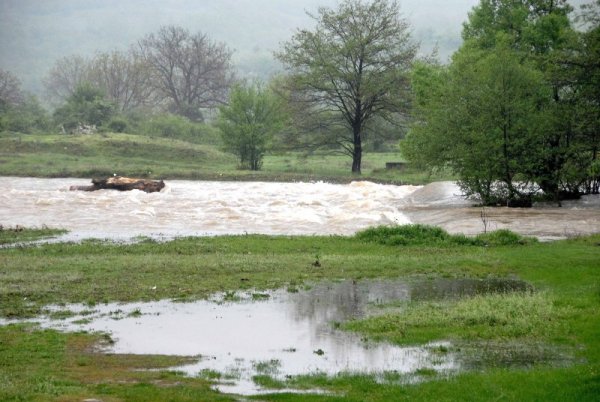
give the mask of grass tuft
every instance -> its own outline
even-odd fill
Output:
[[[479,235],[475,237],[468,237],[462,234],[450,234],[440,227],[418,224],[410,224],[398,226],[379,226],[366,229],[356,233],[355,238],[362,241],[369,242],[392,246],[454,246],[459,245],[482,246],[501,246],[520,245],[534,243],[538,240],[534,238],[524,237],[509,230],[504,229]]]
[[[442,339],[476,340],[483,339],[489,340],[524,339],[547,339],[563,329],[562,319],[573,313],[572,307],[564,306],[556,306],[552,298],[546,293],[519,293],[477,295],[453,301],[449,300],[438,301],[410,302],[406,303],[401,311],[372,317],[362,320],[348,322],[342,327],[378,339],[387,339],[400,344],[422,343]]]
[[[24,228],[20,226],[12,227],[4,227],[0,224],[0,244],[9,244],[23,242],[28,242],[42,239],[51,238],[67,233],[67,230],[57,229],[52,229],[44,227],[40,228]]]

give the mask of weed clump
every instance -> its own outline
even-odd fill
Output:
[[[501,229],[494,231],[490,232],[481,234],[476,237],[477,240],[482,243],[489,246],[500,246],[519,245],[535,243],[537,242],[537,238],[531,237],[525,237],[506,229]]]
[[[372,242],[392,246],[433,246],[456,245],[487,246],[501,246],[527,244],[538,241],[534,238],[527,238],[505,229],[495,231],[479,235],[475,237],[468,237],[462,234],[450,234],[441,228],[433,226],[417,224],[408,224],[410,225],[392,226],[381,226],[369,228],[356,233],[355,238],[365,242]]]
[[[485,339],[492,340],[521,339],[526,338],[540,340],[564,331],[563,319],[573,313],[572,308],[565,306],[556,306],[553,299],[546,293],[531,293],[515,292],[513,293],[478,295],[454,301],[449,300],[406,303],[400,313],[395,312],[372,317],[362,320],[348,322],[343,325],[345,329],[362,333],[377,339],[387,339],[401,344],[419,343],[450,338],[469,340]]]

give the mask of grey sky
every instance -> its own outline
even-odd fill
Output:
[[[310,26],[311,21],[305,11],[314,11],[319,6],[336,6],[337,0],[102,0],[0,0],[0,68],[10,70],[21,78],[26,89],[38,92],[41,87],[40,79],[57,59],[72,54],[91,56],[97,51],[125,49],[146,34],[157,30],[161,25],[172,24],[207,33],[214,39],[224,42],[235,51],[234,60],[242,74],[264,75],[275,67],[272,58],[272,51],[278,48],[280,43],[288,39],[297,28]],[[468,12],[479,0],[400,0],[402,12],[412,25],[415,38],[420,41],[424,52],[428,52],[436,43],[439,47],[441,56],[445,58],[460,46],[460,32]],[[586,0],[573,0],[571,4],[578,5]]]

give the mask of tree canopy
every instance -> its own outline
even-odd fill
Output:
[[[319,8],[316,15],[311,15],[317,24],[313,30],[299,30],[282,48],[276,55],[285,65],[290,75],[291,100],[301,105],[304,113],[320,116],[322,120],[330,120],[329,126],[342,125],[346,130],[328,130],[335,136],[323,138],[321,145],[337,144],[353,157],[352,172],[361,173],[363,135],[368,124],[377,118],[389,119],[408,110],[409,73],[417,48],[411,39],[409,23],[401,16],[397,1],[379,0],[368,2],[360,0],[347,0],[340,3],[337,9]]]
[[[207,35],[200,32],[193,34],[184,28],[173,26],[163,26],[155,33],[151,33],[139,41],[138,45],[140,58],[150,67],[152,85],[160,98],[168,100],[173,112],[187,117],[193,120],[202,120],[201,108],[214,108],[226,102],[229,88],[233,82],[233,71],[230,60],[231,52],[224,44],[213,41]]]
[[[57,124],[61,125],[66,130],[72,130],[76,128],[80,125],[89,125],[100,126],[109,121],[115,110],[115,105],[106,99],[103,92],[88,83],[84,83],[77,86],[73,94],[68,98],[66,103],[54,111],[54,118]]]
[[[534,0],[482,0],[469,16],[463,32],[465,43],[454,55],[450,66],[420,65],[413,73],[413,84],[415,88],[415,122],[403,146],[404,152],[410,159],[432,167],[450,167],[459,174],[461,186],[469,194],[477,194],[485,204],[529,205],[532,199],[541,195],[556,200],[598,190],[599,177],[597,171],[598,126],[597,118],[599,111],[597,97],[591,94],[597,86],[598,63],[589,37],[596,28],[591,23],[585,32],[575,31],[568,16],[572,9],[566,1]]]
[[[219,124],[222,134],[223,142],[227,150],[237,155],[240,161],[240,167],[252,170],[260,170],[263,157],[275,133],[280,130],[287,117],[280,99],[268,88],[264,88],[259,84],[243,84],[239,83],[232,87],[229,104],[220,108]]]

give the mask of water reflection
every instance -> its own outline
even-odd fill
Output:
[[[515,364],[552,361],[555,357],[547,347],[542,354],[531,348],[510,348],[503,354],[501,348],[461,346],[460,351],[447,342],[437,343],[414,347],[400,347],[384,343],[366,342],[354,334],[337,330],[335,323],[365,316],[372,305],[410,299],[452,298],[489,292],[531,291],[531,285],[515,280],[441,279],[414,283],[398,280],[344,281],[333,283],[320,283],[297,292],[290,292],[284,289],[261,295],[259,302],[255,293],[237,293],[234,302],[225,301],[233,298],[231,293],[217,295],[212,300],[189,303],[163,301],[148,303],[108,304],[92,307],[78,305],[54,307],[49,310],[69,310],[81,313],[65,320],[40,319],[42,326],[71,331],[100,331],[110,333],[115,342],[109,351],[115,353],[154,354],[200,356],[198,363],[176,368],[190,375],[198,375],[208,370],[216,371],[233,380],[219,386],[222,391],[246,394],[261,392],[252,379],[253,375],[265,373],[282,380],[289,376],[314,373],[336,374],[342,372],[376,373],[389,372],[405,374],[425,369],[448,372],[494,364]]]

